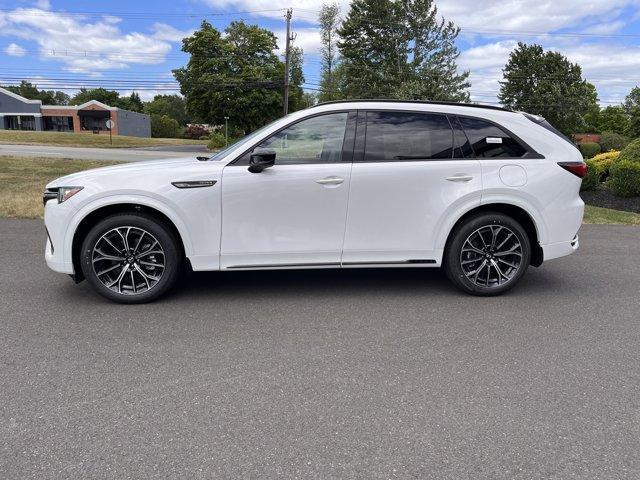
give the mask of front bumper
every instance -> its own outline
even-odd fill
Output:
[[[56,200],[48,200],[45,206],[44,213],[44,221],[47,232],[47,238],[45,248],[45,260],[48,267],[54,271],[61,273],[74,274],[74,270],[71,255],[70,243],[66,237],[67,233],[67,228],[75,210],[64,204],[58,204]]]

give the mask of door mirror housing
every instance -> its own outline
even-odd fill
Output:
[[[249,166],[248,170],[253,173],[260,173],[265,169],[274,165],[275,165],[276,155],[275,150],[271,149],[255,149],[250,156]]]

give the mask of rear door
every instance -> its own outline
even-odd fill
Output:
[[[429,264],[440,258],[434,245],[437,232],[443,221],[461,203],[480,203],[482,182],[480,167],[463,132],[459,128],[453,129],[447,114],[435,113],[384,110],[359,113],[342,262],[344,266],[375,264]]]

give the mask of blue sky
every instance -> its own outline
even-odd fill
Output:
[[[284,9],[293,7],[293,27],[297,37],[295,43],[305,50],[305,73],[308,89],[317,88],[319,61],[317,54],[319,39],[316,18],[320,2],[311,0],[175,0],[140,0],[136,2],[117,0],[100,3],[64,0],[0,0],[0,83],[5,84],[24,78],[48,88],[66,88],[70,94],[81,85],[89,87],[100,85],[120,90],[124,95],[135,89],[145,100],[157,93],[171,93],[177,91],[170,70],[185,64],[187,57],[180,50],[180,40],[196,28],[204,17],[222,30],[233,19],[241,19],[273,30],[281,40],[284,36]],[[436,2],[440,13],[463,28],[457,43],[461,51],[459,67],[471,71],[472,99],[482,102],[495,102],[502,67],[517,42],[538,43],[561,52],[582,65],[584,76],[597,86],[602,106],[619,103],[633,86],[640,83],[640,0],[454,0]],[[343,14],[348,10],[348,0],[340,1]]]

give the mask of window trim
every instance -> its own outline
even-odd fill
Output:
[[[342,113],[347,113],[342,149],[341,160],[334,162],[326,162],[322,161],[308,162],[290,162],[280,165],[325,165],[345,163],[351,163],[352,159],[355,140],[356,122],[357,111],[353,109],[342,109],[340,110],[319,112],[299,119],[285,125],[284,126],[253,144],[232,160],[225,166],[249,166],[248,158],[245,162],[242,158],[262,143],[286,129],[299,123],[316,117]],[[277,156],[275,166],[278,166]]]
[[[356,135],[356,145],[353,158],[353,163],[385,163],[408,162],[426,162],[460,160],[521,160],[542,159],[546,158],[536,151],[520,137],[502,125],[490,119],[473,115],[459,114],[410,109],[364,109],[358,111],[358,123]],[[410,113],[444,115],[448,120],[452,133],[452,158],[417,159],[406,159],[402,160],[398,159],[386,160],[365,160],[366,131],[367,129],[366,114],[369,112],[383,112]],[[499,129],[521,145],[527,152],[521,157],[477,157],[462,123],[457,119],[461,117],[484,121],[491,124]],[[462,131],[469,142],[474,155],[473,157],[456,157],[454,145],[455,135],[452,119],[458,121],[459,126]]]

